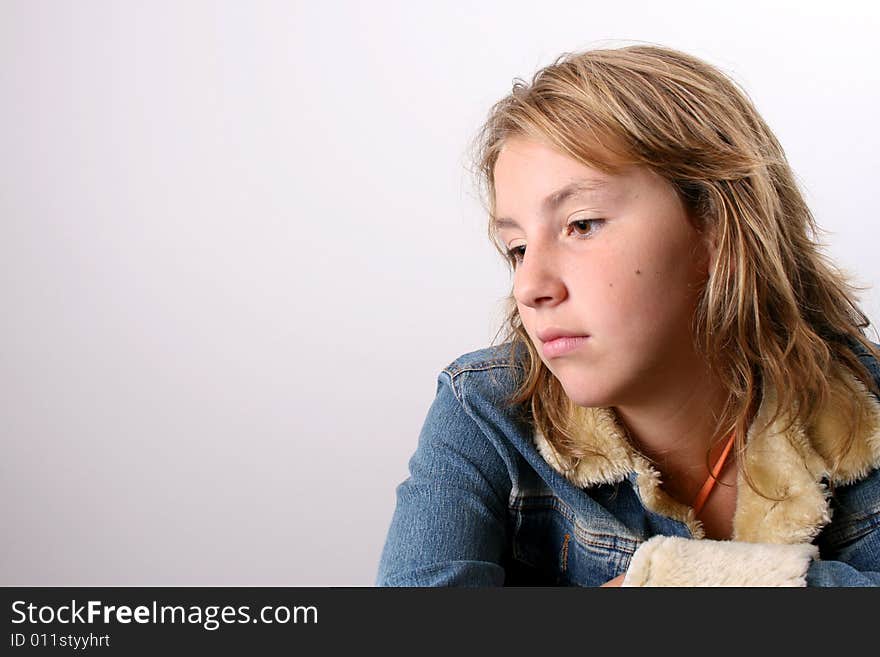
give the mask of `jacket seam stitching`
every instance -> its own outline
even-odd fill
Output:
[[[491,362],[470,364],[459,368],[451,368],[448,366],[441,371],[445,372],[453,379],[462,373],[471,372],[485,371],[490,369],[509,368],[509,364],[505,362],[500,361],[498,362]]]
[[[446,374],[450,380],[450,386],[457,401],[462,407],[464,410],[464,405],[463,400],[456,386],[455,376],[445,369],[441,371],[442,374]]]
[[[572,524],[575,541],[586,547],[593,547],[605,549],[611,551],[623,552],[632,555],[640,544],[638,541],[617,535],[601,532],[590,531],[583,528],[577,521],[576,514],[554,495],[543,496],[548,502],[530,508],[555,511]],[[511,508],[516,511],[518,518],[518,528],[521,523],[523,511],[527,509],[521,504],[515,504]],[[610,539],[605,541],[600,539]],[[631,548],[628,544],[632,544]]]

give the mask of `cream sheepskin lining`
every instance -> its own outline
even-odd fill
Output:
[[[778,401],[773,387],[765,384],[761,404],[747,434],[744,458],[759,489],[776,497],[790,495],[784,502],[774,502],[753,492],[740,471],[737,476],[737,496],[731,541],[707,540],[701,521],[695,517],[693,509],[671,498],[661,487],[661,474],[630,443],[625,430],[612,407],[578,408],[586,446],[608,458],[585,457],[569,473],[563,470],[572,463],[558,457],[545,437],[537,430],[532,438],[538,451],[551,466],[580,488],[619,482],[635,471],[637,493],[647,509],[683,522],[690,530],[694,538],[654,536],[637,548],[626,576],[627,586],[655,585],[712,586],[805,586],[805,571],[817,551],[811,542],[831,519],[830,496],[823,479],[830,478],[830,456],[846,437],[844,412],[830,400],[809,429],[796,422],[784,432],[784,417],[763,430],[764,421],[772,415]],[[856,439],[834,479],[834,485],[846,485],[858,481],[880,465],[880,404],[869,389],[840,364],[837,380],[845,382],[847,394],[860,401],[861,415]]]
[[[624,587],[668,586],[673,587],[806,587],[806,574],[812,559],[818,558],[818,547],[807,543],[788,544],[750,543],[733,541],[697,540],[671,536],[656,535],[645,542],[635,552],[622,583]]]

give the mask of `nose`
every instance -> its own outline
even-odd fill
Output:
[[[551,249],[542,248],[533,241],[527,248],[522,261],[517,267],[514,278],[514,296],[519,304],[532,308],[536,308],[542,305],[554,305],[564,300],[567,295],[567,289],[559,273],[561,269],[558,256]]]

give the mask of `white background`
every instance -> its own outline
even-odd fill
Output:
[[[443,366],[461,354],[488,345],[497,330],[509,277],[485,235],[485,221],[468,168],[468,146],[491,104],[564,51],[648,41],[685,50],[722,68],[743,85],[784,146],[835,260],[863,286],[877,285],[877,136],[880,11],[876,3],[553,2],[91,2],[0,1],[0,440],[1,585],[219,585],[370,586],[406,467]],[[878,294],[871,288],[862,296],[868,317],[878,317]]]

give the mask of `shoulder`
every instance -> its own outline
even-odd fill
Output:
[[[463,353],[447,364],[438,375],[438,389],[436,422],[447,427],[454,419],[466,417],[495,448],[503,457],[511,470],[515,469],[515,453],[535,452],[531,445],[532,427],[530,403],[514,403],[512,399],[524,375],[523,356],[524,347],[508,342]]]
[[[510,363],[510,345],[506,343],[463,353],[453,359],[437,375],[436,395],[429,409],[421,430],[418,448],[409,466],[421,473],[440,473],[449,483],[449,477],[460,476],[472,482],[488,482],[500,500],[506,500],[519,469],[516,455],[525,436],[521,414],[522,406],[507,403],[516,386],[516,378],[510,373],[517,368]]]
[[[877,556],[880,552],[880,535],[877,531],[880,527],[880,469],[875,469],[862,479],[849,485],[835,488],[834,493],[830,498],[831,521],[820,534],[818,542],[826,558],[853,560],[866,560],[876,565],[871,568],[876,569]]]
[[[452,376],[468,371],[483,371],[496,368],[506,368],[512,366],[521,368],[520,359],[523,351],[514,352],[515,343],[508,342],[486,347],[465,353],[459,356],[442,369]]]
[[[474,350],[462,354],[442,368],[441,377],[446,374],[458,399],[463,402],[481,399],[494,402],[500,401],[513,393],[524,372],[522,347],[517,348],[515,343],[508,342]]]
[[[828,492],[832,521],[823,532],[826,544],[838,547],[850,544],[858,538],[867,535],[880,525],[880,447],[880,399],[866,388],[859,388],[865,400],[863,417],[867,422],[859,424],[855,443],[851,446],[842,463],[847,466],[847,475],[836,482],[832,492]],[[857,342],[850,339],[851,348],[874,379],[880,386],[880,363]],[[875,346],[880,346],[872,341]]]
[[[856,354],[861,362],[876,381],[880,384],[880,362],[873,356],[858,342],[851,338],[846,338],[852,352]],[[880,344],[870,341],[876,348],[880,349]]]

